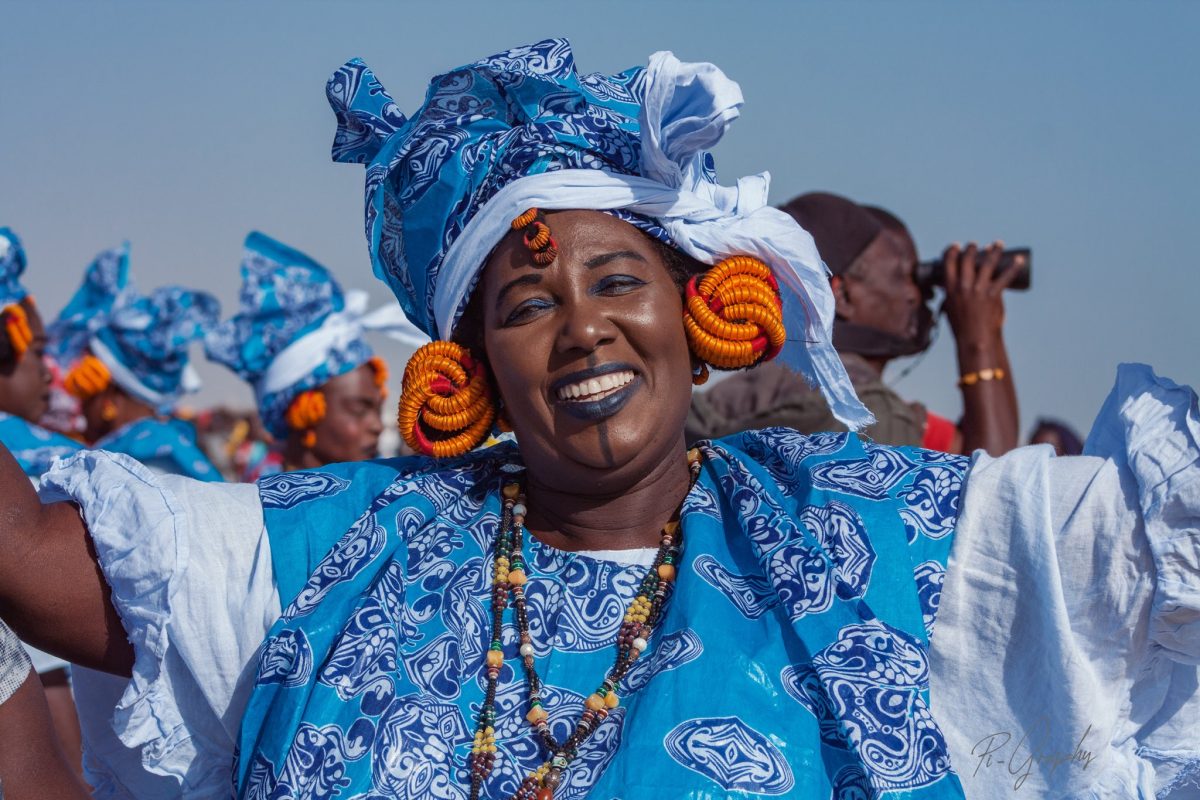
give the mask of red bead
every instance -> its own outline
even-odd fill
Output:
[[[553,800],[553,790],[543,787],[537,790],[536,796],[536,800]]]

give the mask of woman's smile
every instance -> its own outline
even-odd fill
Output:
[[[572,373],[554,382],[551,388],[553,404],[570,415],[582,420],[600,420],[616,414],[642,385],[636,370],[625,363],[611,363]]]

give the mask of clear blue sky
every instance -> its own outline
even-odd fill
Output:
[[[390,296],[370,275],[361,223],[362,170],[328,160],[334,121],[323,96],[324,81],[347,57],[364,57],[406,112],[416,107],[432,74],[503,49],[554,35],[571,38],[581,70],[611,72],[642,63],[653,50],[670,49],[684,60],[712,61],[741,83],[746,99],[743,116],[715,152],[722,181],[769,169],[774,203],[816,188],[887,206],[907,221],[926,257],[953,240],[1000,238],[1034,248],[1035,290],[1010,297],[1007,330],[1026,429],[1038,414],[1055,414],[1086,429],[1122,360],[1144,360],[1180,382],[1200,383],[1195,312],[1200,286],[1196,239],[1200,168],[1200,3],[807,3],[797,2],[414,3],[342,2],[6,3],[0,65],[0,221],[23,236],[30,259],[28,282],[45,310],[56,311],[73,291],[93,254],[126,238],[132,242],[132,271],[143,290],[168,281],[210,290],[233,310],[242,237],[255,227],[305,250],[334,270],[345,285],[369,288],[378,303]],[[951,339],[945,331],[934,349],[896,388],[950,416],[960,410]],[[201,398],[249,401],[249,392],[218,366],[201,365],[209,384]]]

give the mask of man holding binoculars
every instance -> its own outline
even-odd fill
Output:
[[[836,302],[834,341],[860,397],[878,420],[863,433],[884,444],[916,445],[965,454],[981,448],[996,456],[1018,445],[1018,410],[1012,373],[1003,339],[1003,291],[1008,288],[1029,288],[1030,256],[1028,249],[1005,251],[999,241],[986,248],[950,246],[936,262],[918,262],[913,239],[899,218],[882,209],[860,205],[841,196],[818,192],[799,196],[782,207],[812,234],[829,271]],[[691,438],[717,437],[745,429],[784,425],[806,432],[844,429],[829,412],[821,396],[787,370],[770,364],[734,375],[693,399],[688,431]],[[903,401],[881,378],[888,361],[927,350],[935,317],[929,306],[936,285],[944,290],[943,307],[956,343],[964,413],[957,424],[931,413],[920,404]]]

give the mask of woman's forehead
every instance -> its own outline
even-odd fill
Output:
[[[634,225],[603,212],[590,210],[545,211],[544,220],[560,252],[566,252],[570,258],[586,257],[603,251],[624,249],[642,253],[653,252],[653,243]],[[544,268],[535,263],[520,230],[507,233],[484,267],[485,283],[512,276],[515,272],[525,270],[534,271]]]

